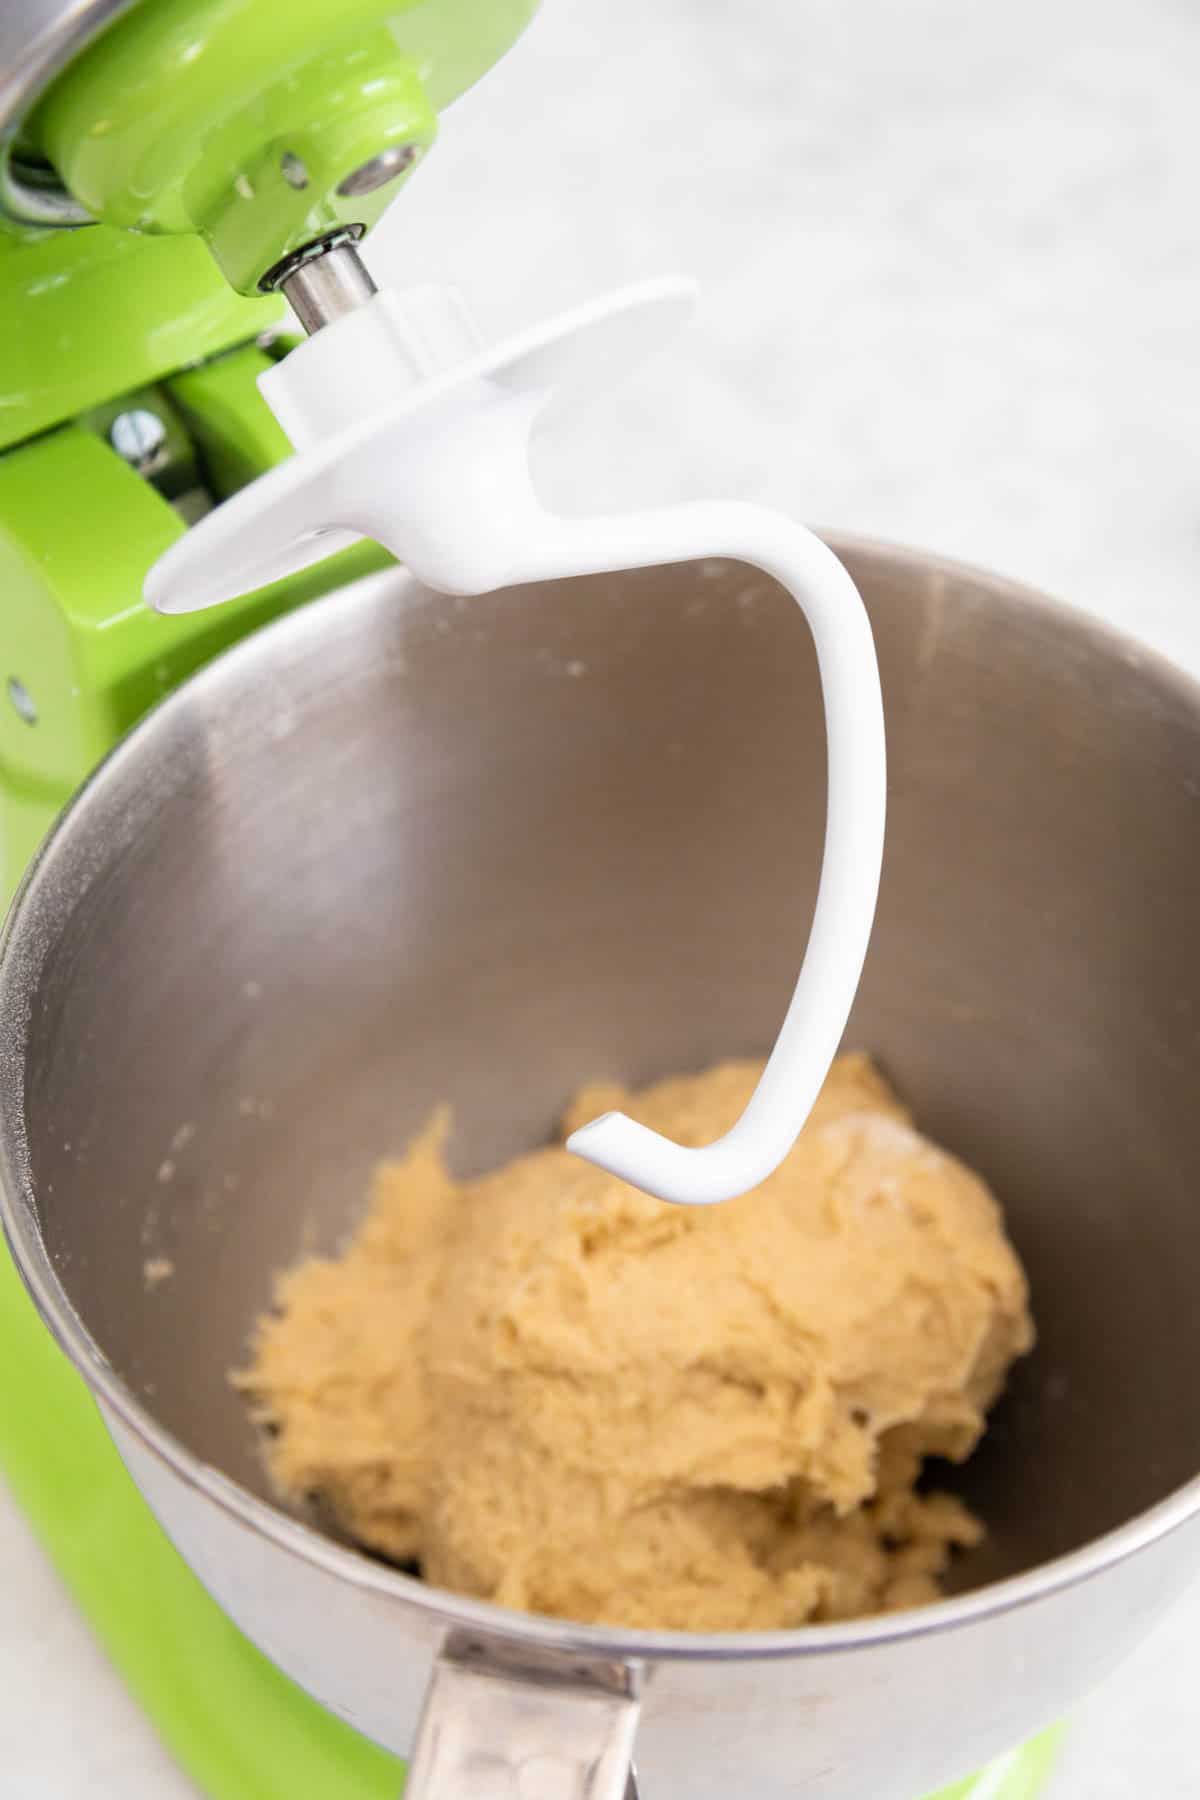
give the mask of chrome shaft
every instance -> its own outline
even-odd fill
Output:
[[[278,286],[292,307],[305,331],[310,335],[360,306],[377,292],[374,282],[352,243],[342,242],[301,260],[278,280]]]

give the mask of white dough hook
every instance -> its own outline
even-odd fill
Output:
[[[744,1113],[722,1138],[703,1148],[684,1147],[616,1112],[574,1131],[566,1148],[666,1201],[701,1205],[731,1198],[763,1182],[786,1156],[808,1116],[836,1051],[855,995],[872,926],[881,864],[885,809],[884,727],[877,663],[866,613],[850,576],[821,540],[784,514],[743,503],[705,502],[597,518],[561,519],[542,508],[528,470],[532,421],[552,397],[608,384],[684,320],[694,300],[690,283],[662,281],[624,290],[484,351],[458,299],[439,290],[381,292],[304,343],[260,379],[261,391],[298,452],[201,520],[160,558],[147,578],[146,597],[159,611],[178,614],[226,600],[319,560],[362,536],[380,541],[430,588],[473,595],[512,584],[717,557],[753,564],[788,589],[807,619],[817,654],[828,737],[826,834],[818,896],[802,967],[773,1051]]]

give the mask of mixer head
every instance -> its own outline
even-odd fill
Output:
[[[371,227],[431,146],[440,112],[508,49],[535,11],[536,0],[336,0],[31,0],[0,18],[0,207],[11,223],[38,228],[76,227],[96,222],[154,234],[199,234],[233,288],[246,295],[274,290],[314,259],[332,253],[346,269],[345,250]],[[316,306],[327,288],[312,282]]]

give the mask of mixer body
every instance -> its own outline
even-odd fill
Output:
[[[262,622],[391,560],[369,543],[202,619],[156,620],[140,603],[146,570],[202,514],[286,458],[291,448],[260,398],[256,379],[290,348],[280,296],[257,291],[258,274],[312,230],[368,228],[419,162],[440,110],[505,52],[533,13],[533,0],[434,0],[428,4],[246,4],[241,0],[17,0],[0,7],[0,643],[0,897],[6,903],[52,820],[119,735],[190,673]],[[162,1538],[65,1363],[48,1346],[8,1257],[0,1249],[0,1357],[24,1372],[19,1396],[7,1388],[0,1414],[0,1466],[116,1664],[205,1792],[290,1796],[316,1780],[352,1800],[395,1794],[395,1765],[309,1702],[249,1648]],[[213,1733],[211,1721],[251,1710],[254,1730]],[[284,176],[284,149],[303,157],[308,185],[295,188]],[[266,183],[262,165],[281,131],[287,135]]]

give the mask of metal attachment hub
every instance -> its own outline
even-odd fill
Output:
[[[262,279],[263,288],[276,288],[284,294],[305,331],[311,336],[323,327],[355,310],[376,293],[376,285],[355,249],[358,232],[347,232],[307,247]]]

